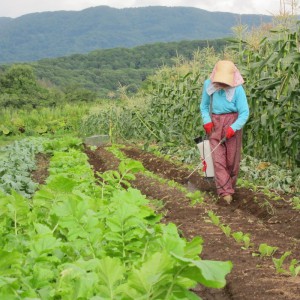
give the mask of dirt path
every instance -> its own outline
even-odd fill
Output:
[[[233,212],[237,210],[254,217],[258,219],[258,221],[265,224],[270,230],[280,232],[297,240],[300,240],[300,215],[298,211],[293,210],[289,203],[282,201],[275,201],[270,199],[261,192],[254,192],[248,189],[238,188],[234,196],[234,200],[229,209]],[[213,182],[205,179],[197,173],[193,174],[187,183],[185,178],[191,173],[184,169],[180,169],[177,165],[155,156],[150,153],[146,153],[136,148],[128,148],[123,150],[128,157],[135,159],[140,160],[147,169],[165,178],[173,180],[181,184],[184,184],[189,189],[205,191],[216,194],[216,191]],[[217,209],[224,209],[222,203],[218,203]]]
[[[37,167],[36,170],[33,171],[31,175],[32,180],[40,184],[44,184],[45,182],[45,181],[49,175],[48,169],[50,156],[46,154],[40,153],[38,153],[35,158]]]
[[[276,273],[271,258],[253,257],[250,250],[242,250],[240,245],[231,238],[227,238],[221,230],[210,222],[207,213],[210,209],[221,218],[221,222],[231,227],[233,231],[240,231],[251,234],[251,241],[256,247],[263,242],[280,248],[274,256],[279,257],[286,251],[292,251],[292,257],[300,259],[300,243],[299,236],[300,226],[299,213],[292,210],[288,204],[282,201],[273,204],[274,216],[269,213],[270,208],[261,204],[269,200],[262,194],[243,189],[237,191],[234,202],[229,206],[216,201],[210,194],[215,192],[213,184],[205,180],[198,174],[193,175],[189,183],[184,186],[188,189],[207,191],[205,202],[192,207],[189,200],[184,193],[143,174],[138,174],[132,185],[138,189],[150,199],[162,199],[165,205],[162,211],[164,215],[164,222],[173,222],[178,226],[184,237],[188,239],[200,235],[204,240],[204,246],[202,254],[202,259],[219,260],[232,260],[234,267],[232,271],[228,276],[226,288],[220,290],[206,289],[200,286],[193,291],[204,299],[292,299],[300,299],[300,277],[292,277]],[[122,151],[129,157],[141,161],[146,168],[162,177],[184,184],[186,176],[191,172],[180,168],[176,165],[150,154],[134,148],[127,148]],[[118,159],[103,147],[99,147],[95,152],[87,150],[89,160],[95,171],[103,171],[111,169],[116,169],[119,163]]]

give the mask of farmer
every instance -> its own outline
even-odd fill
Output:
[[[246,122],[249,116],[249,109],[245,92],[242,85],[244,81],[239,71],[232,61],[225,60],[219,60],[216,64],[210,76],[204,83],[200,108],[205,131],[209,137],[211,149],[214,149],[225,136],[227,140],[219,146],[212,154],[215,176],[215,182],[218,195],[222,198],[229,204],[231,203],[238,175],[240,163],[242,142],[242,129]]]

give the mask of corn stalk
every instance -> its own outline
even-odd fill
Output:
[[[300,105],[299,101],[300,97],[300,88],[299,83],[300,79],[299,26],[298,22],[296,31],[292,31],[288,29],[277,30],[273,30],[271,35],[261,41],[260,46],[257,52],[253,53],[246,42],[243,42],[243,61],[247,62],[246,68],[242,70],[247,81],[246,85],[251,113],[250,119],[245,129],[246,138],[245,149],[247,154],[263,159],[274,162],[285,167],[291,168],[299,166],[300,162],[299,152],[300,136],[299,130],[300,124]]]

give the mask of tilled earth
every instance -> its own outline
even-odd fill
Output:
[[[184,186],[191,191],[199,190],[206,192],[204,203],[191,206],[191,200],[177,188],[173,188],[141,173],[137,174],[132,186],[138,189],[150,199],[156,199],[164,201],[164,222],[172,222],[176,224],[186,239],[190,239],[196,236],[200,236],[205,240],[201,258],[212,260],[231,260],[234,266],[232,271],[227,277],[227,286],[222,289],[207,289],[200,286],[193,291],[204,299],[238,299],[242,300],[265,299],[300,299],[300,276],[294,277],[284,274],[277,274],[271,258],[252,257],[252,250],[243,250],[240,245],[233,238],[229,238],[216,226],[210,222],[207,213],[210,209],[221,218],[221,222],[230,226],[233,232],[240,231],[251,234],[251,241],[257,248],[262,242],[279,248],[273,257],[279,257],[286,251],[292,251],[292,255],[287,260],[288,266],[291,258],[300,259],[300,214],[291,207],[287,202],[270,200],[264,194],[245,189],[237,189],[233,203],[229,206],[217,200],[215,192],[214,183],[205,179],[197,173],[191,176],[190,180],[186,182],[187,177],[191,171],[151,154],[132,147],[127,147],[122,150],[127,157],[141,161],[146,169],[166,179],[172,180]],[[114,155],[103,147],[99,147],[94,151],[86,150],[89,160],[95,171],[104,171],[118,168],[119,161]]]
[[[191,171],[149,153],[136,148],[128,146],[122,150],[127,157],[141,161],[146,169],[165,179],[174,181],[182,185],[189,191],[200,191],[205,192],[205,201],[201,204],[191,205],[191,199],[187,198],[185,193],[176,188],[172,187],[142,173],[138,173],[135,180],[131,183],[133,187],[138,189],[150,199],[163,200],[164,206],[160,212],[164,214],[164,222],[171,222],[177,225],[183,237],[189,240],[195,236],[200,236],[205,240],[201,257],[204,259],[225,261],[230,259],[233,263],[233,269],[227,277],[227,285],[222,289],[208,289],[199,285],[193,291],[205,300],[215,299],[262,300],[284,299],[293,300],[300,299],[300,276],[292,277],[287,274],[277,274],[271,257],[262,258],[252,255],[254,247],[243,251],[242,245],[237,243],[232,237],[228,237],[216,226],[211,223],[207,213],[211,210],[220,217],[222,223],[230,226],[233,232],[239,231],[250,234],[251,240],[256,250],[262,242],[279,248],[273,257],[279,258],[286,251],[292,251],[291,255],[287,258],[285,268],[287,269],[292,258],[300,259],[300,213],[292,209],[289,203],[283,200],[275,201],[270,199],[262,193],[242,188],[237,188],[232,204],[228,205],[217,199],[214,183],[204,178],[198,173],[193,174],[187,183],[186,179]],[[102,145],[94,151],[84,148],[95,173],[118,168],[120,161]],[[40,157],[43,166],[45,170],[44,158]]]

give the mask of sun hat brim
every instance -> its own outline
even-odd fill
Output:
[[[221,60],[220,62],[219,60],[215,66],[215,71],[212,78],[212,82],[215,83],[221,83],[226,84],[232,87],[235,85],[235,81],[234,78],[236,70],[237,69],[233,62],[225,60]]]

